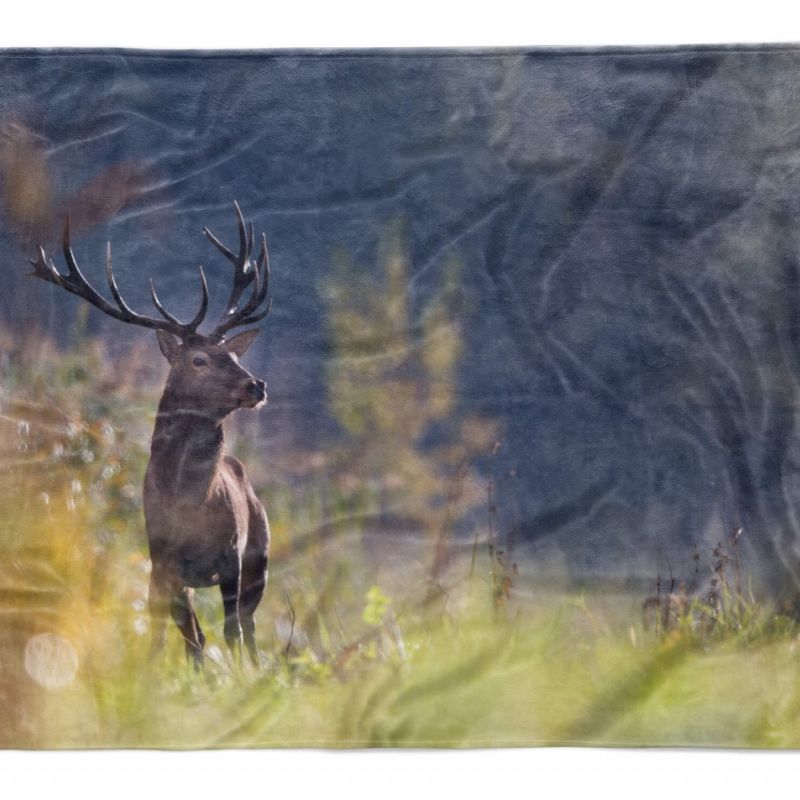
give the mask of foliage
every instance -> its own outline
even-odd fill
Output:
[[[109,358],[95,341],[61,352],[31,337],[26,348],[3,361],[1,512],[0,545],[0,702],[5,712],[0,744],[14,747],[140,746],[456,746],[590,743],[800,747],[797,628],[793,620],[756,603],[737,576],[734,541],[722,542],[712,555],[711,570],[718,582],[695,586],[691,607],[667,628],[654,629],[641,618],[641,597],[607,591],[602,585],[545,590],[527,560],[506,564],[491,523],[476,528],[474,540],[440,563],[436,593],[430,592],[430,564],[437,559],[438,539],[383,531],[369,514],[384,503],[384,490],[371,475],[354,472],[349,483],[321,476],[300,486],[260,485],[276,535],[267,593],[257,615],[258,642],[264,654],[261,672],[231,663],[222,640],[221,607],[216,590],[198,591],[198,612],[209,639],[205,676],[186,666],[177,630],[171,629],[166,657],[154,664],[147,661],[146,589],[148,572],[139,491],[159,382],[135,351]],[[388,425],[397,446],[415,449],[399,422]],[[347,524],[326,530],[331,514],[339,514]],[[377,470],[381,450],[366,455]]]
[[[391,603],[391,599],[382,592],[379,586],[373,584],[367,592],[366,597],[366,605],[362,614],[362,620],[369,625],[376,626],[380,626],[383,622],[387,611]]]
[[[387,531],[426,536],[437,543],[430,556],[429,591],[440,592],[439,577],[452,553],[453,531],[470,532],[484,507],[483,480],[476,464],[492,449],[499,435],[492,421],[463,411],[457,402],[465,313],[469,303],[460,285],[461,265],[455,257],[446,262],[436,288],[413,292],[414,279],[400,221],[386,228],[378,246],[378,268],[362,269],[340,251],[321,291],[326,300],[332,352],[326,363],[329,406],[344,435],[331,447],[334,481],[358,503],[365,487],[377,498],[378,526]]]

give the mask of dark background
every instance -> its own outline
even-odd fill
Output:
[[[65,341],[80,304],[25,276],[24,259],[40,239],[54,250],[61,213],[77,198],[104,198],[77,220],[74,246],[88,276],[101,285],[105,240],[113,240],[118,281],[135,308],[148,308],[146,276],[155,276],[162,299],[187,318],[197,303],[194,270],[204,263],[219,307],[227,290],[227,268],[200,235],[203,224],[231,241],[233,198],[269,237],[274,279],[274,309],[249,363],[270,377],[274,412],[263,420],[266,447],[310,447],[336,431],[326,403],[324,369],[331,347],[319,286],[339,248],[367,271],[376,263],[380,230],[402,218],[412,270],[408,298],[417,306],[438,286],[448,257],[463,261],[463,345],[457,414],[477,413],[498,421],[505,435],[497,456],[479,465],[497,480],[504,530],[544,550],[557,548],[568,570],[649,574],[665,561],[688,563],[692,548],[740,525],[765,585],[782,592],[794,590],[798,577],[796,388],[800,359],[797,246],[800,59],[795,49],[625,52],[539,52],[187,55],[5,53],[0,59],[0,167],[6,204],[0,223],[0,249],[6,289],[0,297],[0,316],[14,332],[39,325]],[[149,335],[91,313],[89,329],[117,340]],[[35,199],[17,203],[11,189],[21,181]]]

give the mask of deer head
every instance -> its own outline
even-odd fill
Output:
[[[261,235],[259,257],[253,261],[254,223],[246,224],[238,204],[234,202],[239,234],[239,253],[233,253],[206,228],[202,230],[209,240],[233,265],[232,289],[226,306],[215,328],[208,335],[197,332],[208,310],[208,286],[201,266],[199,272],[202,297],[199,310],[189,322],[183,323],[162,306],[151,278],[149,283],[152,301],[161,318],[142,315],[132,310],[122,297],[114,277],[110,241],[107,246],[106,277],[115,304],[111,303],[92,286],[80,270],[71,247],[69,216],[64,224],[63,251],[68,273],[60,273],[42,247],[38,247],[38,258],[30,260],[33,276],[54,284],[82,298],[114,319],[156,331],[161,351],[171,366],[164,394],[180,408],[220,419],[239,407],[259,408],[267,401],[265,381],[255,378],[238,363],[260,331],[256,329],[246,330],[228,340],[225,335],[234,328],[253,324],[264,318],[271,310],[271,300],[267,299],[269,288],[269,260],[265,234]],[[250,286],[250,294],[244,302],[241,297]]]
[[[216,343],[204,337],[198,337],[187,342],[180,342],[169,333],[162,331],[157,332],[160,347],[171,367],[164,393],[170,407],[200,413],[219,420],[238,407],[259,408],[265,405],[267,398],[265,381],[256,378],[238,363],[238,357],[244,354],[258,334],[258,330],[247,330],[229,340]]]

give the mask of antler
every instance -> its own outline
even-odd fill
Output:
[[[66,275],[59,273],[52,260],[47,258],[43,247],[38,246],[38,258],[29,260],[33,267],[31,275],[56,285],[84,299],[108,315],[120,321],[141,326],[146,328],[166,331],[186,340],[197,334],[197,329],[204,319],[208,305],[208,288],[202,267],[199,267],[202,296],[201,306],[193,319],[187,323],[182,323],[164,308],[158,298],[151,278],[149,282],[152,300],[156,308],[164,319],[153,318],[134,312],[122,298],[113,273],[110,241],[107,245],[106,278],[116,306],[107,301],[88,281],[80,271],[70,244],[70,221],[67,215],[63,235],[63,251],[68,270]]]
[[[251,221],[247,227],[238,203],[234,202],[235,212],[237,217],[239,238],[239,253],[235,254],[230,250],[204,226],[203,232],[212,244],[233,264],[234,270],[232,289],[224,311],[210,337],[222,340],[226,332],[232,328],[255,323],[264,318],[271,309],[271,299],[263,309],[258,310],[268,295],[270,274],[269,259],[265,233],[261,235],[259,257],[254,263],[251,259],[254,245],[254,226]],[[252,282],[253,288],[249,298],[243,306],[239,307],[241,296]]]
[[[190,323],[182,323],[163,306],[158,297],[151,278],[149,282],[152,303],[164,319],[149,317],[133,311],[122,298],[113,273],[110,241],[107,246],[106,276],[109,288],[116,305],[112,304],[92,286],[79,269],[70,244],[70,221],[67,215],[63,237],[63,251],[68,270],[66,275],[59,272],[42,247],[38,246],[38,258],[29,260],[33,267],[32,275],[62,288],[84,299],[109,316],[120,321],[174,334],[185,341],[198,334],[197,329],[204,319],[208,308],[209,294],[203,268],[199,267],[202,296],[200,308]],[[226,332],[232,328],[252,324],[264,318],[271,309],[271,299],[261,308],[268,295],[270,271],[266,237],[262,232],[259,255],[255,263],[251,259],[254,243],[254,227],[252,221],[247,227],[238,203],[234,203],[238,224],[240,246],[238,255],[233,253],[204,226],[203,231],[211,242],[234,266],[233,286],[224,311],[217,325],[208,338],[222,341]],[[253,288],[247,301],[240,307],[241,296],[252,283]]]

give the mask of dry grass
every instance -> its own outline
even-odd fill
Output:
[[[90,344],[75,354],[48,355],[46,349],[6,362],[0,436],[3,453],[0,500],[0,703],[5,711],[0,742],[5,747],[478,746],[577,743],[800,747],[800,666],[795,624],[756,604],[737,580],[730,543],[721,546],[711,567],[718,577],[714,595],[695,592],[683,607],[655,629],[642,620],[642,598],[603,591],[542,591],[524,560],[511,567],[498,552],[491,513],[462,544],[450,542],[442,556],[443,526],[415,528],[412,517],[386,524],[384,485],[317,463],[289,483],[279,473],[259,487],[272,519],[275,544],[268,591],[257,615],[259,644],[265,656],[261,672],[233,667],[223,650],[220,603],[214,591],[198,592],[198,610],[210,642],[205,677],[186,666],[176,630],[163,662],[147,663],[148,624],[145,608],[148,566],[139,495],[158,382],[137,359],[111,370],[100,348]],[[117,374],[137,375],[139,379],[115,384]]]

